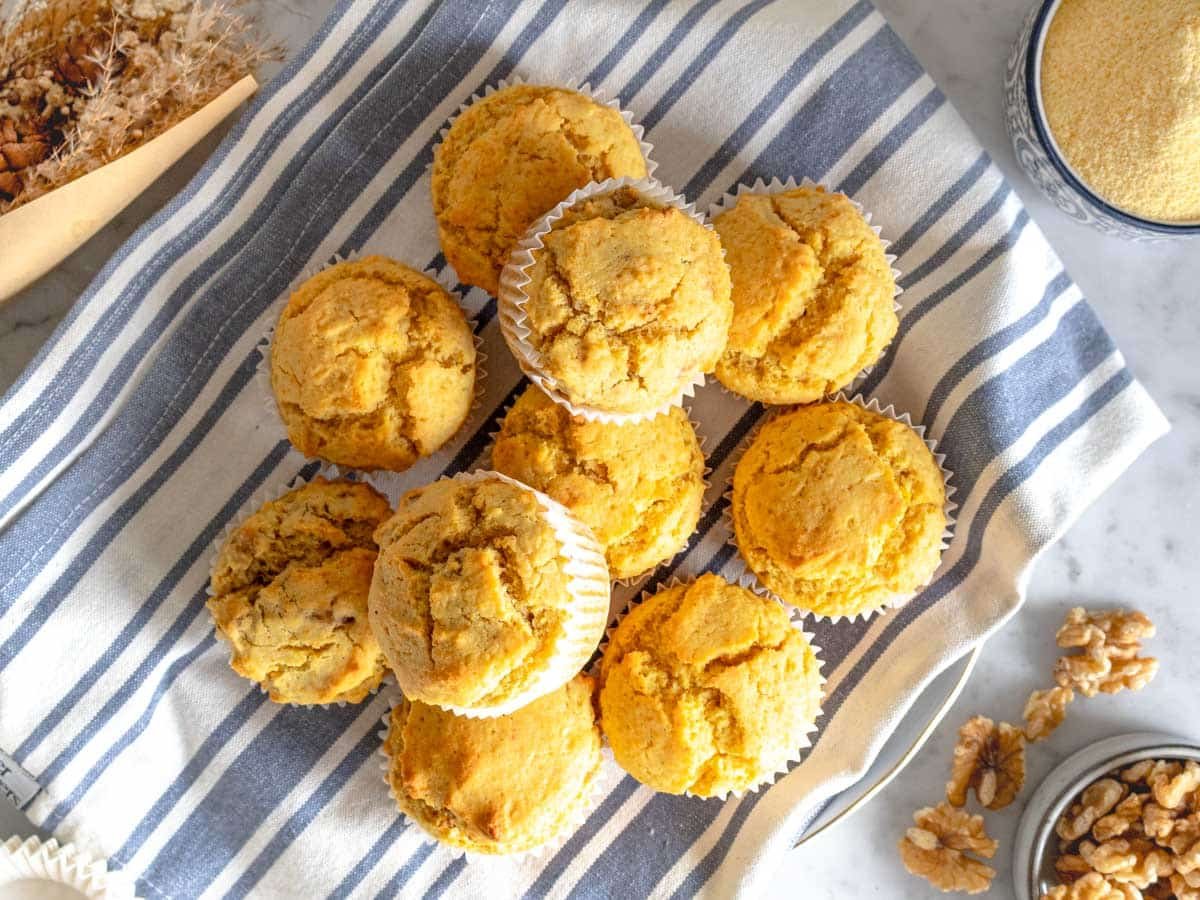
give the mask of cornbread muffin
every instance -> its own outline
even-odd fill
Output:
[[[441,447],[465,421],[475,396],[476,353],[472,331],[454,298],[430,278],[382,256],[370,256],[357,261],[340,263],[310,278],[294,292],[279,319],[271,349],[271,384],[290,441],[304,454],[355,468],[402,470]]]
[[[607,425],[576,418],[533,385],[523,393],[505,419],[492,453],[495,469],[545,493],[571,510],[595,535],[605,549],[610,576],[617,580],[639,575],[677,553],[697,527],[704,491],[704,458],[694,430],[681,407],[642,423]]]
[[[478,853],[503,854],[527,851],[548,842],[578,822],[585,814],[601,761],[601,742],[592,705],[593,681],[580,674],[560,688],[507,715],[483,719],[458,716],[437,707],[405,699],[392,709],[384,752],[390,760],[386,777],[400,809],[426,832],[445,844]]]
[[[898,325],[893,303],[895,284],[881,241],[858,210],[845,196],[814,186],[773,194],[741,194],[735,206],[713,219],[731,271],[735,311],[727,345],[716,370],[717,378],[729,389],[751,399],[772,404],[791,404],[815,401],[849,384],[862,369],[872,364],[895,335]]]
[[[673,401],[694,375],[713,371],[724,347],[732,314],[729,273],[717,235],[674,206],[661,206],[628,187],[585,199],[571,206],[544,237],[544,248],[535,253],[524,292],[530,346],[541,356],[541,371],[574,406],[621,414],[647,413]]]
[[[384,658],[367,621],[367,600],[376,554],[373,531],[390,513],[388,501],[367,484],[318,478],[261,507],[230,535],[219,552],[212,574],[212,596],[207,602],[217,628],[231,646],[231,667],[239,674],[262,685],[276,703],[319,704],[337,701],[358,702],[379,685],[384,673]]]
[[[621,620],[605,650],[599,671],[601,725],[618,763],[641,782],[659,791],[708,797],[741,792],[769,780],[799,754],[819,712],[823,685],[819,662],[802,631],[792,626],[781,604],[707,573],[691,584],[677,584],[647,598]]]
[[[877,610],[916,591],[928,581],[940,562],[942,536],[946,525],[944,480],[938,465],[920,436],[905,424],[845,401],[817,403],[779,415],[764,425],[735,469],[731,509],[737,545],[747,564],[764,586],[791,604],[824,616],[851,615]]]
[[[1200,222],[1200,5],[1194,0],[1062,0],[1047,29],[1040,69],[1040,94],[1046,120],[1055,142],[1077,176],[1103,199],[1133,215],[1159,222],[1184,224]]]
[[[370,623],[404,694],[412,700],[480,714],[495,714],[558,687],[578,671],[602,637],[608,594],[607,573],[603,573],[603,612],[590,635],[575,634],[576,602],[563,544],[534,492],[494,476],[480,480],[465,478],[446,479],[408,492],[400,500],[394,515],[375,532],[380,551],[369,596]],[[579,664],[553,682],[567,653],[582,654]]]
[[[576,189],[594,181],[623,177],[644,178],[648,174],[640,143],[619,112],[575,91],[547,86],[516,85],[498,91],[468,107],[452,124],[443,142],[435,148],[431,188],[440,241],[445,256],[463,282],[497,294],[500,273],[518,241],[533,222]]]

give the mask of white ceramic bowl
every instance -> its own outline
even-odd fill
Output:
[[[1039,900],[1043,893],[1059,883],[1053,865],[1058,852],[1055,825],[1069,804],[1075,801],[1085,787],[1109,773],[1145,759],[1192,759],[1200,762],[1200,742],[1169,734],[1141,732],[1116,736],[1091,744],[1065,760],[1046,777],[1031,797],[1020,820],[1014,844],[1013,863],[1014,888],[1017,900]]]
[[[1041,191],[1068,215],[1105,233],[1137,241],[1158,240],[1200,235],[1200,222],[1183,224],[1158,222],[1137,217],[1110,204],[1095,194],[1069,165],[1055,143],[1045,118],[1041,100],[1041,59],[1048,27],[1062,0],[1039,0],[1029,13],[1008,62],[1005,81],[1005,117],[1018,162]]]

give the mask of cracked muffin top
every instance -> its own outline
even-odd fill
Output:
[[[648,421],[610,425],[574,417],[535,386],[528,387],[505,418],[491,455],[495,469],[543,492],[567,507],[589,528],[604,547],[611,578],[622,579],[638,576],[677,553],[697,527],[704,493],[704,458],[692,424],[679,406]]]
[[[847,197],[812,186],[775,194],[742,194],[734,207],[712,220],[726,252],[731,273],[734,314],[725,351],[716,369],[717,378],[732,391],[763,403],[784,404],[805,403],[817,400],[849,384],[860,371],[874,363],[896,333],[898,322],[893,303],[895,285],[881,240]]]
[[[462,310],[450,294],[427,276],[383,256],[369,256],[360,260],[340,263],[308,279],[292,294],[279,320],[271,348],[271,385],[291,443],[304,454],[354,468],[402,470],[441,447],[463,425],[474,399],[476,371],[474,336]]]
[[[474,708],[500,705],[529,690],[567,641],[568,605],[572,602],[561,543],[534,492],[495,478],[480,481],[446,479],[408,492],[399,500],[395,514],[376,531],[380,552],[369,597],[370,621],[403,693],[411,699],[445,707]]]
[[[802,631],[792,625],[782,605],[709,573],[689,584],[676,584],[646,598],[621,620],[606,647],[599,669],[601,726],[620,765],[641,782],[659,791],[709,797],[741,792],[769,780],[791,760],[796,760],[819,712],[822,694],[821,666]]]
[[[592,705],[593,680],[580,674],[566,684],[510,714],[493,718],[469,718],[418,702],[403,700],[392,710],[384,751],[388,758],[387,778],[400,809],[433,837],[452,846],[479,853],[500,854],[520,852],[540,846],[576,824],[585,814],[601,762],[601,741]]]
[[[207,601],[217,629],[231,647],[231,667],[239,674],[259,683],[275,702],[301,704],[360,701],[379,684],[384,672],[384,657],[367,621],[367,597],[377,551],[372,532],[391,512],[386,499],[365,483],[318,478],[261,507],[226,538],[212,571],[212,597]]]
[[[928,582],[940,562],[942,536],[946,525],[944,480],[936,460],[920,436],[908,425],[845,401],[817,403],[776,416],[761,429],[735,470],[731,508],[737,545],[746,563],[764,585],[787,602],[820,615],[839,616],[878,610],[915,592]]]
[[[733,310],[730,298],[730,278],[717,235],[674,206],[660,206],[628,187],[582,200],[568,208],[547,234],[530,267],[524,309],[531,333],[528,339],[541,358],[541,370],[573,405],[618,414],[648,413],[677,400],[680,390],[697,374],[712,372],[724,347]]]
[[[619,112],[575,91],[547,86],[517,85],[497,91],[468,107],[453,123],[435,151],[431,186],[440,242],[445,256],[463,282],[497,294],[500,273],[517,243],[531,224],[574,191],[590,182],[622,177],[645,178],[647,169],[638,140]]]

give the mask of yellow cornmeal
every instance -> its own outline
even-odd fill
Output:
[[[574,190],[590,182],[625,176],[642,179],[647,173],[640,143],[619,113],[575,91],[545,86],[521,85],[505,88],[470,106],[453,122],[444,141],[436,149],[432,173],[432,194],[442,251],[462,281],[496,294],[500,274],[513,248],[531,224]]]
[[[707,573],[692,584],[675,585],[645,599],[622,619],[605,650],[599,670],[601,725],[618,763],[641,782],[659,791],[710,796],[738,793],[769,780],[800,753],[802,742],[817,717],[822,695],[819,663],[802,632],[791,624],[781,604]]]
[[[525,291],[529,298],[525,306],[532,347],[541,355],[542,369],[572,404],[615,414],[647,413],[673,401],[693,375],[712,371],[724,347],[732,314],[729,274],[717,236],[677,208],[656,206],[633,190],[627,188],[583,200],[569,208],[544,237],[544,248],[535,254]]]
[[[369,599],[370,622],[402,690],[408,698],[437,705],[467,708],[497,705],[525,692],[545,668],[563,640],[567,604],[571,602],[560,543],[534,493],[495,478],[477,483],[449,478],[408,492],[400,500],[394,515],[375,532],[380,549]]]
[[[779,404],[812,402],[847,385],[862,369],[874,363],[899,326],[893,304],[895,285],[881,240],[847,197],[813,186],[771,195],[742,194],[734,207],[713,219],[732,274],[734,313],[728,343],[715,374],[728,389],[760,402]]]
[[[1071,166],[1100,197],[1128,212],[1146,219],[1175,223],[1200,221],[1200,4],[1194,0],[1063,0],[1050,23],[1041,62],[1041,97],[1051,134]]]
[[[436,839],[452,846],[479,853],[502,854],[521,852],[547,843],[583,818],[601,762],[601,742],[592,705],[593,681],[579,674],[571,682],[506,716],[468,719],[427,704],[403,700],[392,711],[384,752],[390,758],[386,776],[401,810]]]
[[[475,396],[476,354],[472,331],[454,298],[428,277],[382,256],[337,264],[304,282],[293,294],[280,317],[271,349],[271,383],[290,441],[305,454],[355,468],[403,470],[443,445],[465,421]]]
[[[276,703],[312,704],[360,700],[381,683],[385,661],[367,620],[367,599],[376,553],[372,532],[391,512],[386,499],[364,483],[318,479],[264,505],[229,536],[219,553],[212,575],[213,596],[207,601],[216,626],[231,646],[231,666],[237,673],[262,685]]]
[[[699,519],[704,490],[704,459],[694,430],[681,407],[647,421],[630,424],[608,425],[572,417],[569,412],[532,385],[523,393],[505,419],[492,454],[494,469],[542,491],[569,508],[595,535],[605,549],[611,578],[622,579],[639,575],[678,552],[695,529]]]
[[[940,561],[942,535],[945,528],[945,486],[939,467],[922,439],[910,426],[846,402],[826,402],[798,408],[772,419],[760,430],[735,470],[731,508],[737,545],[746,563],[764,585],[787,602],[824,616],[852,615],[882,608],[926,585]]]

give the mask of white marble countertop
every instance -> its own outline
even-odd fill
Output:
[[[1017,722],[1028,691],[1046,684],[1056,653],[1052,633],[1069,605],[1130,604],[1147,612],[1160,627],[1149,649],[1162,660],[1160,676],[1144,692],[1077,701],[1063,727],[1048,741],[1029,749],[1029,789],[1063,757],[1098,738],[1133,730],[1162,729],[1200,736],[1200,659],[1200,616],[1191,596],[1200,577],[1200,525],[1193,479],[1200,471],[1200,370],[1193,361],[1200,342],[1200,241],[1137,246],[1103,236],[1066,218],[1042,198],[1017,168],[1002,124],[1001,91],[1004,62],[1031,0],[981,0],[951,4],[941,0],[875,0],[1010,178],[1125,354],[1131,366],[1172,422],[1173,432],[1150,449],[1035,567],[1026,608],[984,648],[978,667],[964,693],[913,763],[862,811],[793,852],[776,882],[775,896],[811,900],[877,897],[922,899],[943,896],[904,872],[894,848],[916,808],[937,802],[943,793],[955,732],[963,720],[976,713]],[[12,382],[106,259],[134,229],[187,181],[216,141],[212,139],[189,156],[75,256],[0,310],[0,390]],[[294,46],[317,27],[330,0],[263,0],[272,29]],[[1020,799],[1008,809],[988,815],[988,829],[1001,843],[994,864],[999,872],[991,897],[1011,897],[1011,842],[1021,807]],[[0,804],[0,835],[31,830],[16,811]]]

